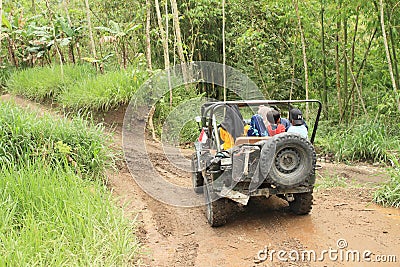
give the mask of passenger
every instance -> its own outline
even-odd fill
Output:
[[[308,130],[305,124],[302,113],[299,109],[295,108],[294,108],[290,110],[289,114],[289,118],[292,125],[291,125],[287,131],[288,132],[293,133],[297,133],[306,138],[308,138]]]
[[[269,125],[267,126],[268,134],[271,137],[275,135],[286,131],[285,127],[281,122],[280,112],[274,109],[274,110],[268,112],[267,116],[268,122],[269,120]]]
[[[265,126],[268,126],[270,124],[267,118],[268,111],[269,112],[273,110],[273,108],[262,105],[260,105],[258,111],[258,115],[260,115],[261,116]]]
[[[250,124],[250,127],[247,132],[247,136],[252,136],[261,137],[268,136],[268,132],[266,127],[261,116],[258,114],[256,114],[252,116]]]
[[[282,125],[284,125],[285,129],[286,133],[287,131],[291,125],[290,121],[286,118],[280,118],[280,121]]]

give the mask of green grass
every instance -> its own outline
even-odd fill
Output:
[[[382,162],[388,163],[393,156],[400,151],[400,129],[399,124],[389,122],[392,120],[378,121],[374,121],[366,119],[361,119],[352,125],[325,125],[323,123],[319,129],[318,136],[315,143],[322,153],[333,153],[337,161],[359,161]]]
[[[95,69],[89,65],[64,65],[63,67],[64,75],[61,74],[61,67],[58,65],[55,66],[37,67],[14,72],[8,80],[7,85],[7,91],[12,94],[21,95],[33,100],[40,101],[55,97],[64,91],[70,86],[83,79],[95,75]]]
[[[50,167],[47,162],[37,159],[35,163],[26,162],[9,168],[3,164],[0,170],[0,266],[124,266],[132,264],[138,252],[138,244],[133,234],[134,229],[133,224],[124,215],[121,209],[116,207],[105,187],[98,182],[80,179],[72,168],[66,168],[62,165],[54,164]]]
[[[121,70],[109,72],[84,79],[68,87],[57,99],[64,107],[76,110],[84,110],[107,111],[123,104],[128,104],[135,92],[142,84],[147,77],[147,73],[143,71]]]
[[[14,72],[9,78],[6,84],[8,92],[17,95],[21,95],[33,100],[38,101],[52,100],[59,103],[64,107],[75,110],[96,111],[107,111],[129,102],[136,91],[148,77],[147,71],[138,64],[137,68],[132,67],[127,70],[118,70],[106,72],[105,74],[96,73],[95,68],[89,65],[63,65],[64,76],[61,73],[60,65],[32,68]]]
[[[316,179],[315,188],[318,189],[325,189],[329,188],[340,187],[345,188],[350,186],[350,184],[347,180],[347,179],[338,175],[334,176],[320,176]]]
[[[122,266],[133,265],[139,252],[139,246],[134,234],[134,222],[127,219],[122,210],[118,208],[104,184],[102,179],[95,179],[103,177],[105,169],[112,165],[113,157],[107,145],[107,136],[104,135],[100,126],[95,126],[81,118],[68,119],[39,115],[17,107],[11,103],[0,103],[0,256],[0,266]],[[82,179],[89,176],[94,179]]]
[[[400,163],[396,162],[395,163],[395,168],[387,170],[391,177],[391,180],[388,182],[384,184],[375,192],[374,196],[374,200],[375,202],[384,206],[392,206],[398,208],[400,208]]]
[[[31,161],[35,159],[40,158],[44,160],[45,164],[51,165],[57,163],[61,163],[67,166],[73,167],[77,172],[87,176],[95,177],[100,177],[105,169],[113,166],[113,155],[107,145],[111,138],[103,134],[103,127],[100,125],[94,125],[83,118],[77,117],[70,119],[62,118],[58,118],[48,115],[40,115],[33,112],[28,112],[10,103],[0,103],[0,165],[11,165],[20,162]]]

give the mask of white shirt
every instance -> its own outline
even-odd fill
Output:
[[[295,126],[291,125],[288,129],[287,132],[292,133],[297,133],[306,138],[308,138],[308,133],[307,128],[303,125]]]

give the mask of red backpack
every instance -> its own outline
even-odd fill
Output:
[[[271,137],[275,135],[281,133],[286,131],[284,130],[286,130],[284,125],[282,124],[278,124],[276,129],[272,129],[272,126],[270,125],[269,124],[267,128],[269,136],[271,136]]]

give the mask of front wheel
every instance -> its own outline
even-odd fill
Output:
[[[312,208],[313,201],[313,197],[312,192],[308,192],[306,193],[299,193],[293,194],[294,196],[294,200],[290,202],[289,203],[289,207],[291,211],[295,214],[300,215],[304,215],[309,214]]]
[[[222,198],[218,198],[217,194],[212,191],[212,187],[208,182],[204,187],[204,193],[206,209],[205,214],[206,212],[206,217],[208,222],[212,227],[216,227],[224,225],[227,221],[228,218],[231,213],[234,203],[230,199]]]

